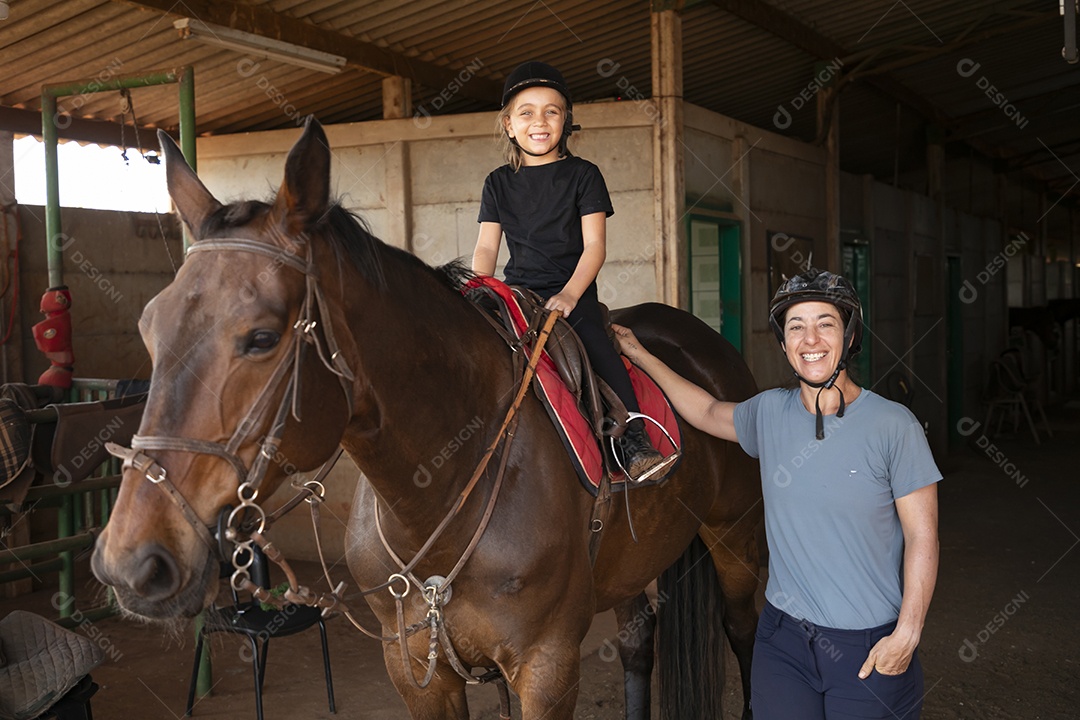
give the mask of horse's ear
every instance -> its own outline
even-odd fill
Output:
[[[166,175],[168,191],[182,219],[188,227],[194,237],[198,239],[203,223],[209,215],[222,206],[206,188],[188,164],[180,149],[169,135],[159,129],[157,134],[166,162]]]
[[[274,212],[289,236],[298,236],[323,217],[329,205],[330,173],[331,156],[327,138],[319,122],[310,116],[302,135],[291,150],[286,161],[285,176],[274,204]]]

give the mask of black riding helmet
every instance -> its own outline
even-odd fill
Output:
[[[549,87],[559,92],[566,100],[566,115],[559,147],[560,157],[567,154],[566,143],[573,131],[581,128],[573,124],[572,97],[566,82],[561,73],[551,65],[537,61],[529,61],[518,66],[506,79],[502,95],[502,107],[506,107],[520,91],[533,87]],[[517,145],[516,140],[511,137],[511,142]],[[528,154],[532,153],[519,147],[522,151]]]
[[[811,387],[819,388],[818,401],[820,397],[820,390],[833,387],[838,375],[848,366],[848,360],[860,352],[863,332],[863,319],[860,300],[851,283],[840,275],[812,268],[787,280],[778,288],[770,305],[769,322],[779,342],[783,345],[784,339],[783,325],[785,314],[790,307],[802,302],[815,301],[830,303],[838,308],[844,323],[844,344],[840,359],[834,372],[827,381],[817,383],[809,381],[794,373],[799,380]],[[816,435],[818,440],[824,439],[823,420],[819,405],[816,401],[817,419]],[[842,391],[837,416],[842,418],[845,410],[845,400]]]

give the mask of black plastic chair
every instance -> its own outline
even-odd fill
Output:
[[[81,680],[44,714],[40,716],[39,720],[93,720],[93,716],[90,701],[94,694],[99,690],[99,686],[92,679],[90,675],[85,675]]]
[[[204,622],[196,643],[194,664],[185,716],[191,716],[194,705],[197,679],[204,642],[207,635],[217,632],[233,633],[246,636],[251,646],[255,689],[257,719],[263,720],[262,693],[270,638],[292,635],[318,624],[320,633],[329,707],[331,714],[336,712],[325,624],[319,608],[297,605],[289,605],[282,609],[263,609],[258,601],[253,599],[242,602],[234,588],[232,594],[234,605],[226,607],[212,607],[204,611]],[[253,583],[270,590],[268,561],[259,548],[254,547],[254,559],[249,570]],[[234,570],[231,562],[222,563],[222,578],[229,578]]]

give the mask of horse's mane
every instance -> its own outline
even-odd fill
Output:
[[[386,289],[387,284],[383,261],[387,255],[415,269],[429,274],[459,297],[463,286],[475,275],[461,258],[437,267],[430,266],[411,253],[387,244],[372,234],[366,222],[359,216],[343,207],[339,201],[334,201],[313,229],[327,239],[339,258],[343,256],[379,291]],[[247,224],[266,215],[272,207],[270,203],[254,200],[249,200],[224,205],[207,217],[200,229],[200,237],[209,237]]]

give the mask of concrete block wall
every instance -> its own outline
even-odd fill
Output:
[[[63,277],[72,294],[73,345],[77,378],[150,378],[150,362],[138,331],[138,320],[144,305],[170,282],[174,274],[173,263],[182,263],[182,240],[175,216],[68,208],[62,208]],[[30,328],[44,318],[39,311],[40,297],[49,286],[43,207],[24,205],[18,207],[22,236],[20,247],[19,330],[22,340],[21,377],[9,376],[10,382],[34,382],[50,364],[36,348]]]

